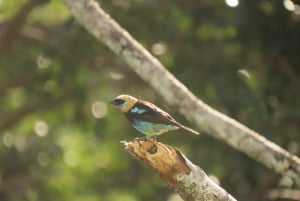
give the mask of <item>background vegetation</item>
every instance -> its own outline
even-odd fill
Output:
[[[0,0],[0,182],[0,201],[51,201],[55,200],[72,201],[164,201],[181,200],[159,180],[158,176],[137,162],[123,150],[120,140],[128,140],[141,135],[128,124],[126,119],[107,102],[119,93],[127,93],[154,102],[175,116],[178,121],[190,125],[176,112],[176,108],[169,108],[154,91],[126,66],[126,64],[86,32],[71,16],[60,0]],[[181,81],[199,97],[210,105],[243,123],[293,153],[300,155],[300,130],[300,56],[300,7],[289,0],[273,1],[193,0],[162,1],[154,0],[117,0],[107,1],[101,0],[101,6],[151,52]],[[209,174],[217,178],[222,186],[239,200],[271,200],[273,189],[287,188],[292,185],[290,180],[277,175],[246,156],[219,142],[205,135],[193,136],[181,131],[176,131],[160,137],[159,140],[179,148],[195,163],[199,165]]]

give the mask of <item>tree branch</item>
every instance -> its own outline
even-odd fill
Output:
[[[159,175],[166,184],[177,191],[182,198],[187,201],[233,201],[237,199],[235,199],[223,189],[211,180],[205,173],[202,169],[195,165],[190,162],[182,153],[175,148],[159,142],[150,138],[145,140],[140,139],[136,139],[130,142],[121,142],[125,145],[125,149],[136,158],[150,167]]]
[[[47,2],[49,0],[31,0],[24,5],[18,13],[16,17],[12,20],[10,22],[7,26],[7,27],[3,32],[0,38],[0,55],[1,55],[7,51],[13,42],[17,37],[22,26],[25,23],[28,16],[35,7],[42,4]]]
[[[62,0],[71,11],[77,20],[93,35],[100,41],[110,48],[116,54],[125,60],[128,64],[138,75],[152,86],[166,101],[169,104],[176,107],[187,119],[195,123],[201,130],[206,132],[216,138],[225,142],[234,148],[245,153],[252,158],[260,162],[272,170],[290,177],[295,183],[300,184],[300,159],[296,156],[291,154],[277,145],[269,141],[265,138],[249,128],[217,111],[207,105],[199,99],[181,83],[168,71],[164,68],[162,64],[135,40],[108,15],[100,7],[94,0]]]
[[[4,97],[4,94],[8,91],[15,87],[28,87],[36,85],[42,82],[44,77],[42,76],[38,76],[35,72],[31,71],[32,72],[26,72],[19,76],[15,76],[14,78],[7,80],[9,81],[3,82],[1,80],[0,87],[0,97]]]
[[[285,189],[274,189],[270,191],[269,192],[267,197],[271,200],[291,200],[299,201],[300,199],[300,192],[299,190]]]
[[[5,119],[0,122],[0,131],[2,131],[8,129],[21,120],[29,114],[39,110],[52,108],[60,103],[64,102],[70,99],[71,96],[73,95],[67,92],[63,94],[54,99],[48,100],[49,99],[46,100],[42,98],[39,101],[39,102],[32,103],[32,102],[25,106],[21,108],[17,111],[6,116]]]

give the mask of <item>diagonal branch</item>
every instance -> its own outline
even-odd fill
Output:
[[[92,34],[100,41],[110,48],[116,54],[125,60],[128,64],[138,75],[152,86],[166,101],[169,104],[177,107],[180,112],[189,120],[193,122],[202,130],[216,138],[223,141],[239,151],[243,152],[252,158],[260,162],[274,171],[288,176],[296,183],[300,186],[300,159],[296,156],[291,154],[277,145],[269,141],[262,136],[233,119],[213,109],[199,99],[181,83],[155,58],[135,40],[107,14],[106,14],[94,0],[62,0],[71,11],[78,21]]]

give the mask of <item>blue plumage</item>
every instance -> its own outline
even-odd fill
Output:
[[[133,108],[129,111],[132,113],[136,113],[141,114],[147,111],[147,110],[136,107]]]
[[[179,128],[178,126],[162,124],[147,122],[135,119],[133,121],[133,127],[140,131],[142,133],[146,135],[151,137],[152,136],[159,135],[165,132],[177,129],[178,128]]]

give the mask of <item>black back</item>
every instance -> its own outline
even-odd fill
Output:
[[[140,100],[138,100],[134,105],[125,115],[132,124],[134,119],[135,119],[147,122],[163,124],[169,124],[179,126],[180,124],[170,115],[153,104],[149,102]],[[134,108],[137,108],[141,110],[145,110],[145,111],[141,113],[133,112]]]

